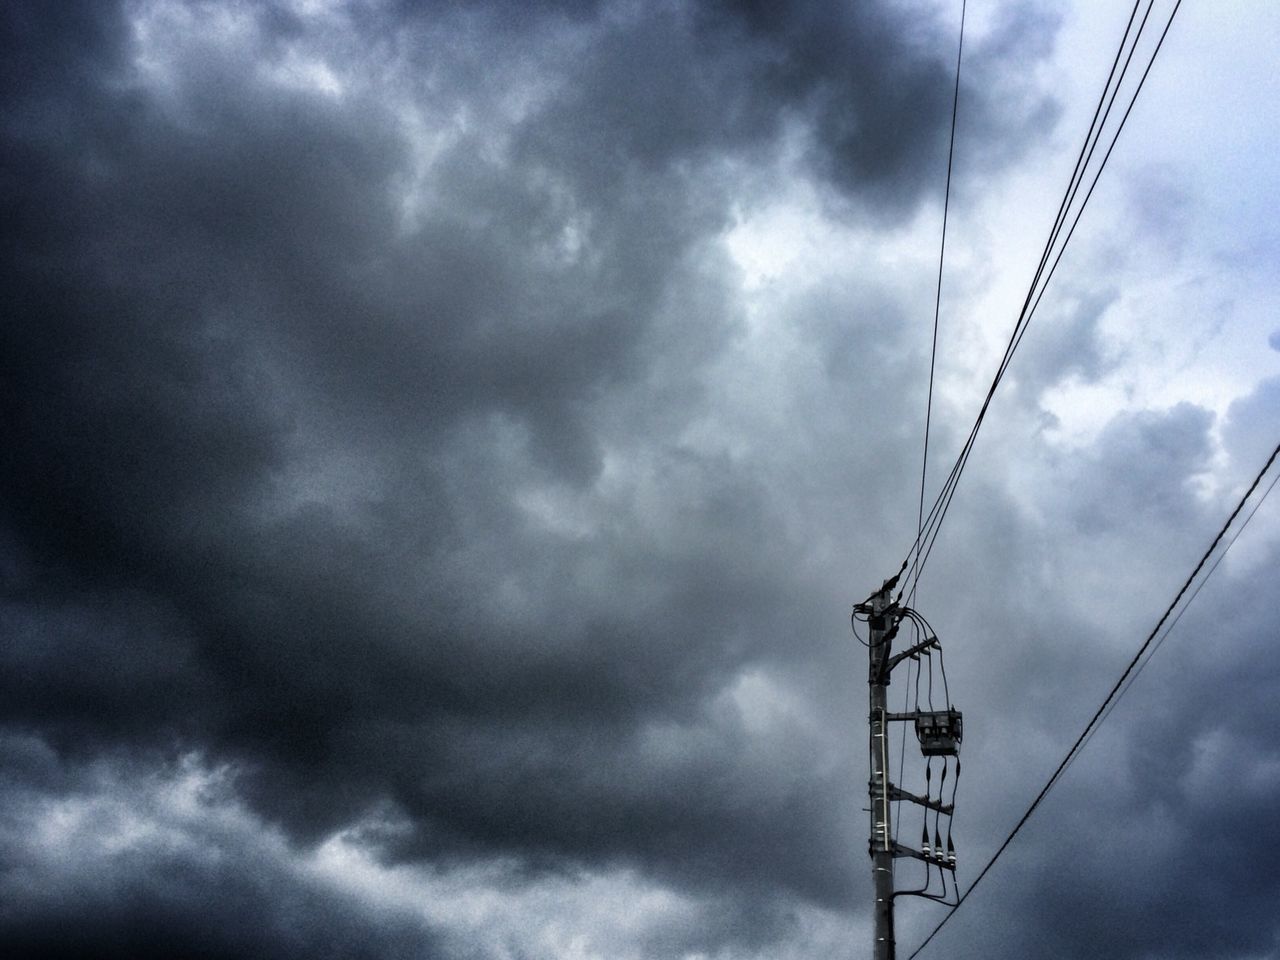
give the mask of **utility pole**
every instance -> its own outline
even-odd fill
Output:
[[[853,608],[854,633],[861,618],[868,624],[869,742],[870,853],[874,888],[874,925],[873,960],[895,960],[894,898],[907,895],[950,904],[949,894],[958,896],[954,878],[956,863],[949,822],[954,810],[955,785],[959,774],[959,749],[963,731],[961,713],[950,703],[941,662],[941,644],[920,613],[899,605],[889,599],[899,577],[893,577],[868,599]],[[943,678],[943,695],[947,697],[945,710],[920,710],[917,681],[917,704],[914,710],[890,714],[887,708],[887,691],[893,669],[905,661],[928,661],[931,691],[934,656]],[[923,757],[927,759],[924,796],[911,793],[890,781],[888,725],[893,722],[911,723]],[[890,803],[903,800],[923,808],[922,842],[919,850],[899,842],[895,836]],[[925,884],[919,888],[895,890],[894,860],[905,856],[922,862],[926,868]],[[910,623],[916,640],[898,655],[892,655],[892,644],[902,622]],[[933,797],[932,764],[936,758],[941,762],[937,797]],[[943,795],[948,769],[953,769],[951,803]],[[941,891],[935,893],[932,882],[934,869],[941,880]],[[934,814],[933,840],[928,835],[928,814]],[[941,818],[947,818],[945,847],[940,828]]]
[[[895,952],[893,905],[894,887],[893,863],[894,859],[892,828],[890,818],[887,713],[888,660],[894,631],[889,614],[891,584],[887,581],[880,591],[870,598],[869,625],[870,780],[869,785],[870,811],[870,853],[873,865],[873,878],[875,899],[873,960],[894,960]]]

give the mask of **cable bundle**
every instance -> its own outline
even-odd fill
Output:
[[[967,438],[929,512],[918,524],[918,534],[903,563],[911,568],[897,596],[900,601],[909,580],[912,596],[946,515],[992,399],[1036,311],[1124,127],[1182,1],[1177,0],[1148,56],[1121,116],[1109,129],[1114,109],[1127,80],[1135,74],[1134,58],[1147,30],[1155,0],[1149,0],[1140,22],[1134,26],[1142,0],[1136,0],[1095,112],[1030,285],[998,367]],[[1094,161],[1101,143],[1110,138],[1096,165]],[[921,498],[923,504],[923,469]]]

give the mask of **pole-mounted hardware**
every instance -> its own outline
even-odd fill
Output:
[[[936,655],[941,670],[941,644],[917,612],[890,600],[896,576],[869,598],[853,607],[854,631],[861,620],[869,626],[868,652],[870,777],[868,783],[870,806],[869,852],[872,860],[875,895],[873,960],[894,960],[893,900],[896,895],[912,895],[946,902],[948,875],[953,889],[956,857],[950,834],[950,819],[954,811],[955,783],[959,773],[959,749],[963,734],[962,714],[948,701],[941,711],[933,706],[933,659]],[[890,782],[889,755],[889,723],[912,722],[925,765],[926,790],[923,797]],[[887,710],[887,690],[894,669],[906,661],[917,664],[917,709],[897,713]],[[924,817],[920,850],[901,843],[896,836],[892,805],[905,801],[922,809]],[[925,863],[927,873],[925,885],[918,889],[895,889],[894,862],[905,857]],[[900,653],[892,654],[892,643],[904,622],[924,636]],[[928,709],[920,709],[919,680],[926,663],[930,678]],[[951,802],[944,802],[944,791],[951,757],[955,758]],[[941,758],[942,766],[936,799],[933,795],[934,758]],[[942,879],[941,895],[931,889],[934,868]],[[944,842],[941,820],[947,819]]]

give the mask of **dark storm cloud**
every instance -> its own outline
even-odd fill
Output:
[[[1273,548],[1244,576],[1217,575],[1098,735],[1028,826],[1028,843],[1006,860],[979,895],[1009,918],[1003,947],[1011,956],[1022,950],[1049,957],[1068,957],[1090,948],[1114,956],[1224,957],[1267,954],[1278,934],[1273,907],[1278,891],[1268,852],[1278,840],[1272,808],[1277,784],[1277,753],[1267,727],[1279,676],[1273,655],[1274,627],[1263,608],[1246,606],[1232,598],[1269,591],[1277,557]]]
[[[6,323],[0,335],[0,411],[8,436],[0,477],[7,568],[0,719],[83,763],[196,750],[234,766],[239,796],[302,848],[379,811],[409,826],[370,841],[389,862],[452,863],[503,855],[552,874],[627,867],[707,898],[707,924],[686,950],[786,935],[792,902],[839,908],[854,892],[861,840],[846,675],[830,676],[848,646],[812,601],[834,543],[884,541],[914,470],[895,454],[907,430],[867,368],[897,380],[913,359],[893,294],[871,277],[779,307],[779,325],[805,333],[795,408],[771,427],[766,381],[750,428],[776,442],[749,456],[688,441],[733,375],[716,366],[749,336],[721,235],[798,135],[803,164],[854,222],[902,223],[938,194],[945,158],[952,26],[877,4],[533,6],[360,7],[344,21],[209,5],[8,5],[4,135]],[[83,942],[39,938],[76,922],[71,907],[35,892],[7,920],[4,936],[30,952],[138,950],[139,903],[158,917],[154,944],[181,946],[208,931],[211,956],[354,950],[367,921],[290,877],[170,854],[104,879],[84,895]],[[1064,496],[1071,521],[1092,529],[1136,514],[1160,524],[1187,508],[1184,480],[1207,456],[1207,414],[1185,408],[1114,425]],[[1051,31],[1039,20],[1008,20],[976,51],[962,122],[1009,147],[978,168],[987,173],[1052,114],[1043,102],[1000,103],[998,57]],[[749,672],[764,667],[814,693],[842,726],[821,736],[784,711],[763,732],[751,726],[771,709]],[[1102,364],[1091,344],[1102,298],[1084,303],[1035,368],[1057,375]],[[331,62],[341,94],[294,82],[311,56]],[[367,955],[401,955],[422,935],[411,925],[370,941]],[[1026,536],[1012,521],[969,518],[992,541]],[[11,797],[56,773],[23,764]],[[822,505],[823,530],[795,521],[799,501]],[[265,939],[231,933],[246,912]],[[295,918],[302,940],[289,940],[275,911]],[[1130,476],[1118,498],[1100,477]],[[854,510],[846,491],[871,489]],[[824,427],[797,437],[796,420]]]
[[[132,865],[135,872],[95,877],[92,884],[81,882],[46,898],[29,889],[17,891],[0,920],[0,938],[10,955],[39,960],[91,956],[106,958],[190,957],[194,960],[228,960],[247,957],[418,958],[446,955],[426,932],[407,919],[372,917],[362,905],[348,905],[320,892],[309,891],[293,877],[256,877],[240,862],[230,859],[213,864],[173,857]]]
[[[936,945],[942,949],[978,945],[1008,956],[1072,957],[1091,950],[1114,957],[1265,955],[1276,943],[1275,878],[1266,854],[1276,841],[1273,806],[1279,768],[1271,715],[1277,681],[1274,615],[1264,598],[1274,593],[1275,543],[1245,558],[1232,552],[1150,660],[1108,719]],[[1186,402],[1163,413],[1117,414],[1092,445],[1048,459],[1037,500],[1053,504],[1049,517],[1012,525],[1003,545],[1015,563],[991,571],[994,581],[1017,586],[993,608],[982,603],[950,635],[999,637],[993,657],[954,660],[952,687],[983,699],[983,721],[967,729],[965,768],[986,774],[984,806],[966,805],[967,836],[988,838],[992,848],[1007,834],[1137,649],[1270,451],[1279,406],[1273,379],[1232,405],[1225,420]],[[1196,485],[1215,451],[1229,459],[1236,486],[1209,497]],[[918,943],[938,920],[915,915],[898,928],[902,942]],[[1085,609],[1064,604],[1063,576],[1081,577]],[[1000,535],[987,524],[964,532],[967,548]],[[994,849],[961,852],[974,870]],[[991,542],[980,548],[989,557],[999,552]]]

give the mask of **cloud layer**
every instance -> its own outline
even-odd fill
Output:
[[[946,146],[954,25],[949,11],[884,4],[473,4],[469,5],[11,4],[4,15],[4,272],[10,320],[0,328],[0,415],[8,430],[0,480],[4,854],[0,940],[21,956],[850,956],[866,934],[860,663],[843,612],[899,560],[913,520],[932,255]],[[1082,449],[1055,440],[1046,396],[1122,370],[1105,326],[1119,312],[1114,288],[1085,274],[1026,363],[939,550],[934,620],[975,651],[956,667],[974,732],[973,846],[993,845],[1021,796],[995,785],[1030,786],[1060,747],[1223,513],[1280,412],[1275,380],[1242,386],[1228,413],[1193,402],[1115,412]],[[1241,691],[1232,711],[1180,710],[1198,684],[1164,671],[1158,736],[1137,722],[1101,746],[1126,773],[1119,792],[1092,766],[1053,815],[1081,834],[1159,837],[1140,877],[1024,863],[1023,905],[999,950],[1069,956],[1091,942],[1135,958],[1153,947],[1100,904],[1188,913],[1170,888],[1214,855],[1205,782],[1226,774],[1248,784],[1235,809],[1264,823],[1275,753],[1247,722],[1265,709],[1268,674],[1241,666],[1275,628],[1271,611],[1244,605],[1230,641],[1239,658],[1195,661]],[[966,50],[959,202],[1019,166],[1061,116],[1060,102],[1019,78],[1053,51],[1057,20],[1027,8],[998,13]],[[1239,860],[1219,927],[1164,925],[1169,955],[1230,956],[1273,949],[1263,905],[1275,894],[1252,839],[1230,835]],[[1277,543],[1226,572],[1239,592],[1265,593]],[[969,409],[943,394],[936,443],[952,451]],[[977,598],[963,556],[981,556],[1003,599]],[[767,226],[787,204],[807,212],[801,234]],[[1081,816],[1097,792],[1113,797],[1106,825]],[[1022,643],[987,670],[999,636]],[[1070,577],[1097,585],[1091,595],[1054,589]],[[807,231],[834,238],[825,267]]]

